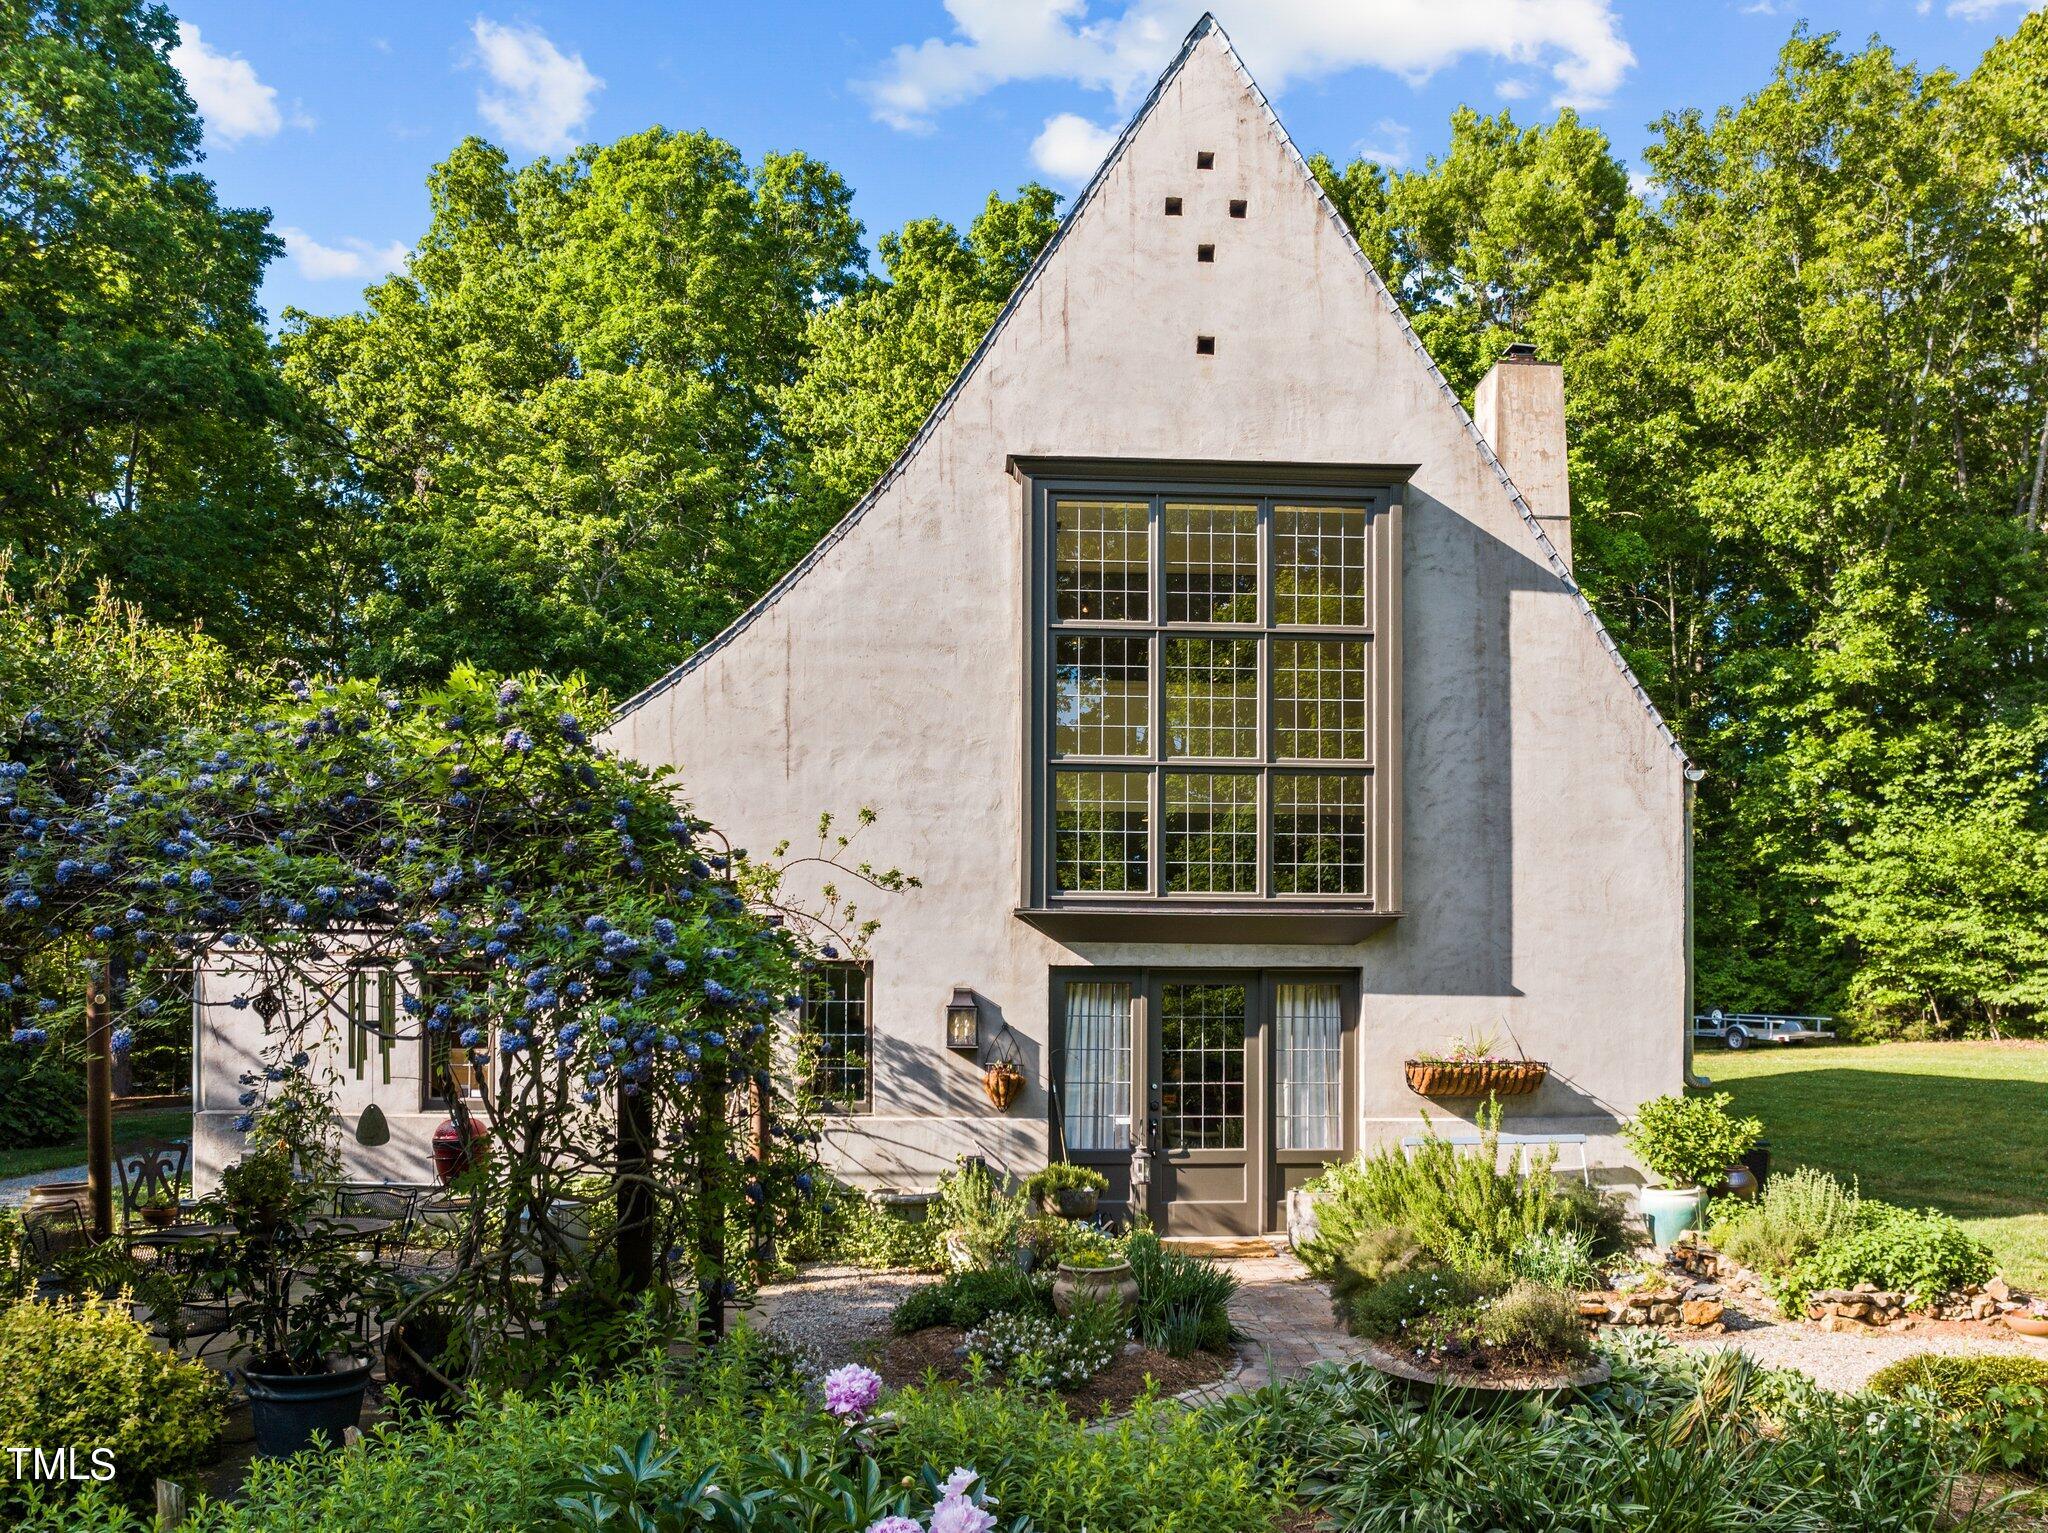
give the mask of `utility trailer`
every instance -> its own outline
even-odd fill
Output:
[[[1717,1039],[1728,1049],[1739,1051],[1759,1042],[1790,1043],[1818,1039],[1833,1039],[1836,1035],[1825,1026],[1833,1021],[1831,1017],[1757,1013],[1728,1013],[1718,1010],[1695,1016],[1693,1025],[1694,1039]]]

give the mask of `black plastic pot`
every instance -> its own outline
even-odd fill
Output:
[[[443,1358],[454,1331],[454,1317],[446,1312],[430,1310],[412,1314],[391,1327],[385,1342],[386,1382],[422,1407],[436,1407],[453,1396],[460,1382],[444,1370]]]
[[[1768,1139],[1759,1139],[1750,1151],[1742,1157],[1742,1164],[1746,1166],[1755,1178],[1760,1190],[1769,1176],[1771,1156],[1770,1145]]]
[[[325,1438],[328,1447],[340,1447],[346,1429],[358,1425],[373,1365],[366,1359],[345,1359],[325,1373],[308,1375],[272,1374],[243,1369],[240,1373],[251,1402],[252,1422],[259,1455],[284,1458],[313,1446],[316,1434]]]

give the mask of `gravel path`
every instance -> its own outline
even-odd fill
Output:
[[[1932,1321],[1898,1333],[1886,1330],[1827,1332],[1810,1323],[1791,1324],[1772,1322],[1720,1335],[1671,1335],[1679,1345],[1698,1348],[1737,1347],[1767,1366],[1802,1370],[1823,1386],[1840,1391],[1853,1391],[1866,1385],[1872,1374],[1889,1364],[1920,1353],[1993,1353],[2048,1358],[2048,1339],[2028,1338],[1982,1324]]]
[[[846,1266],[818,1266],[805,1269],[799,1278],[767,1288],[748,1312],[749,1321],[795,1345],[816,1367],[825,1370],[860,1358],[871,1346],[888,1338],[890,1313],[911,1292],[936,1280],[932,1274],[905,1271],[881,1272]]]

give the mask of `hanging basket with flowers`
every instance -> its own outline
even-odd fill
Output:
[[[1521,1096],[1533,1093],[1548,1075],[1548,1063],[1494,1053],[1491,1038],[1459,1042],[1443,1053],[1420,1053],[1404,1061],[1407,1084],[1416,1094],[1435,1099]]]

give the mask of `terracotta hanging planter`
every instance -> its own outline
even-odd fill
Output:
[[[1026,1081],[1023,1071],[1016,1064],[1000,1059],[986,1068],[983,1075],[983,1085],[986,1095],[998,1111],[1007,1112],[1022,1094]]]
[[[1522,1060],[1409,1060],[1404,1064],[1408,1088],[1420,1095],[1436,1099],[1517,1096],[1533,1093],[1547,1076],[1547,1062]]]

